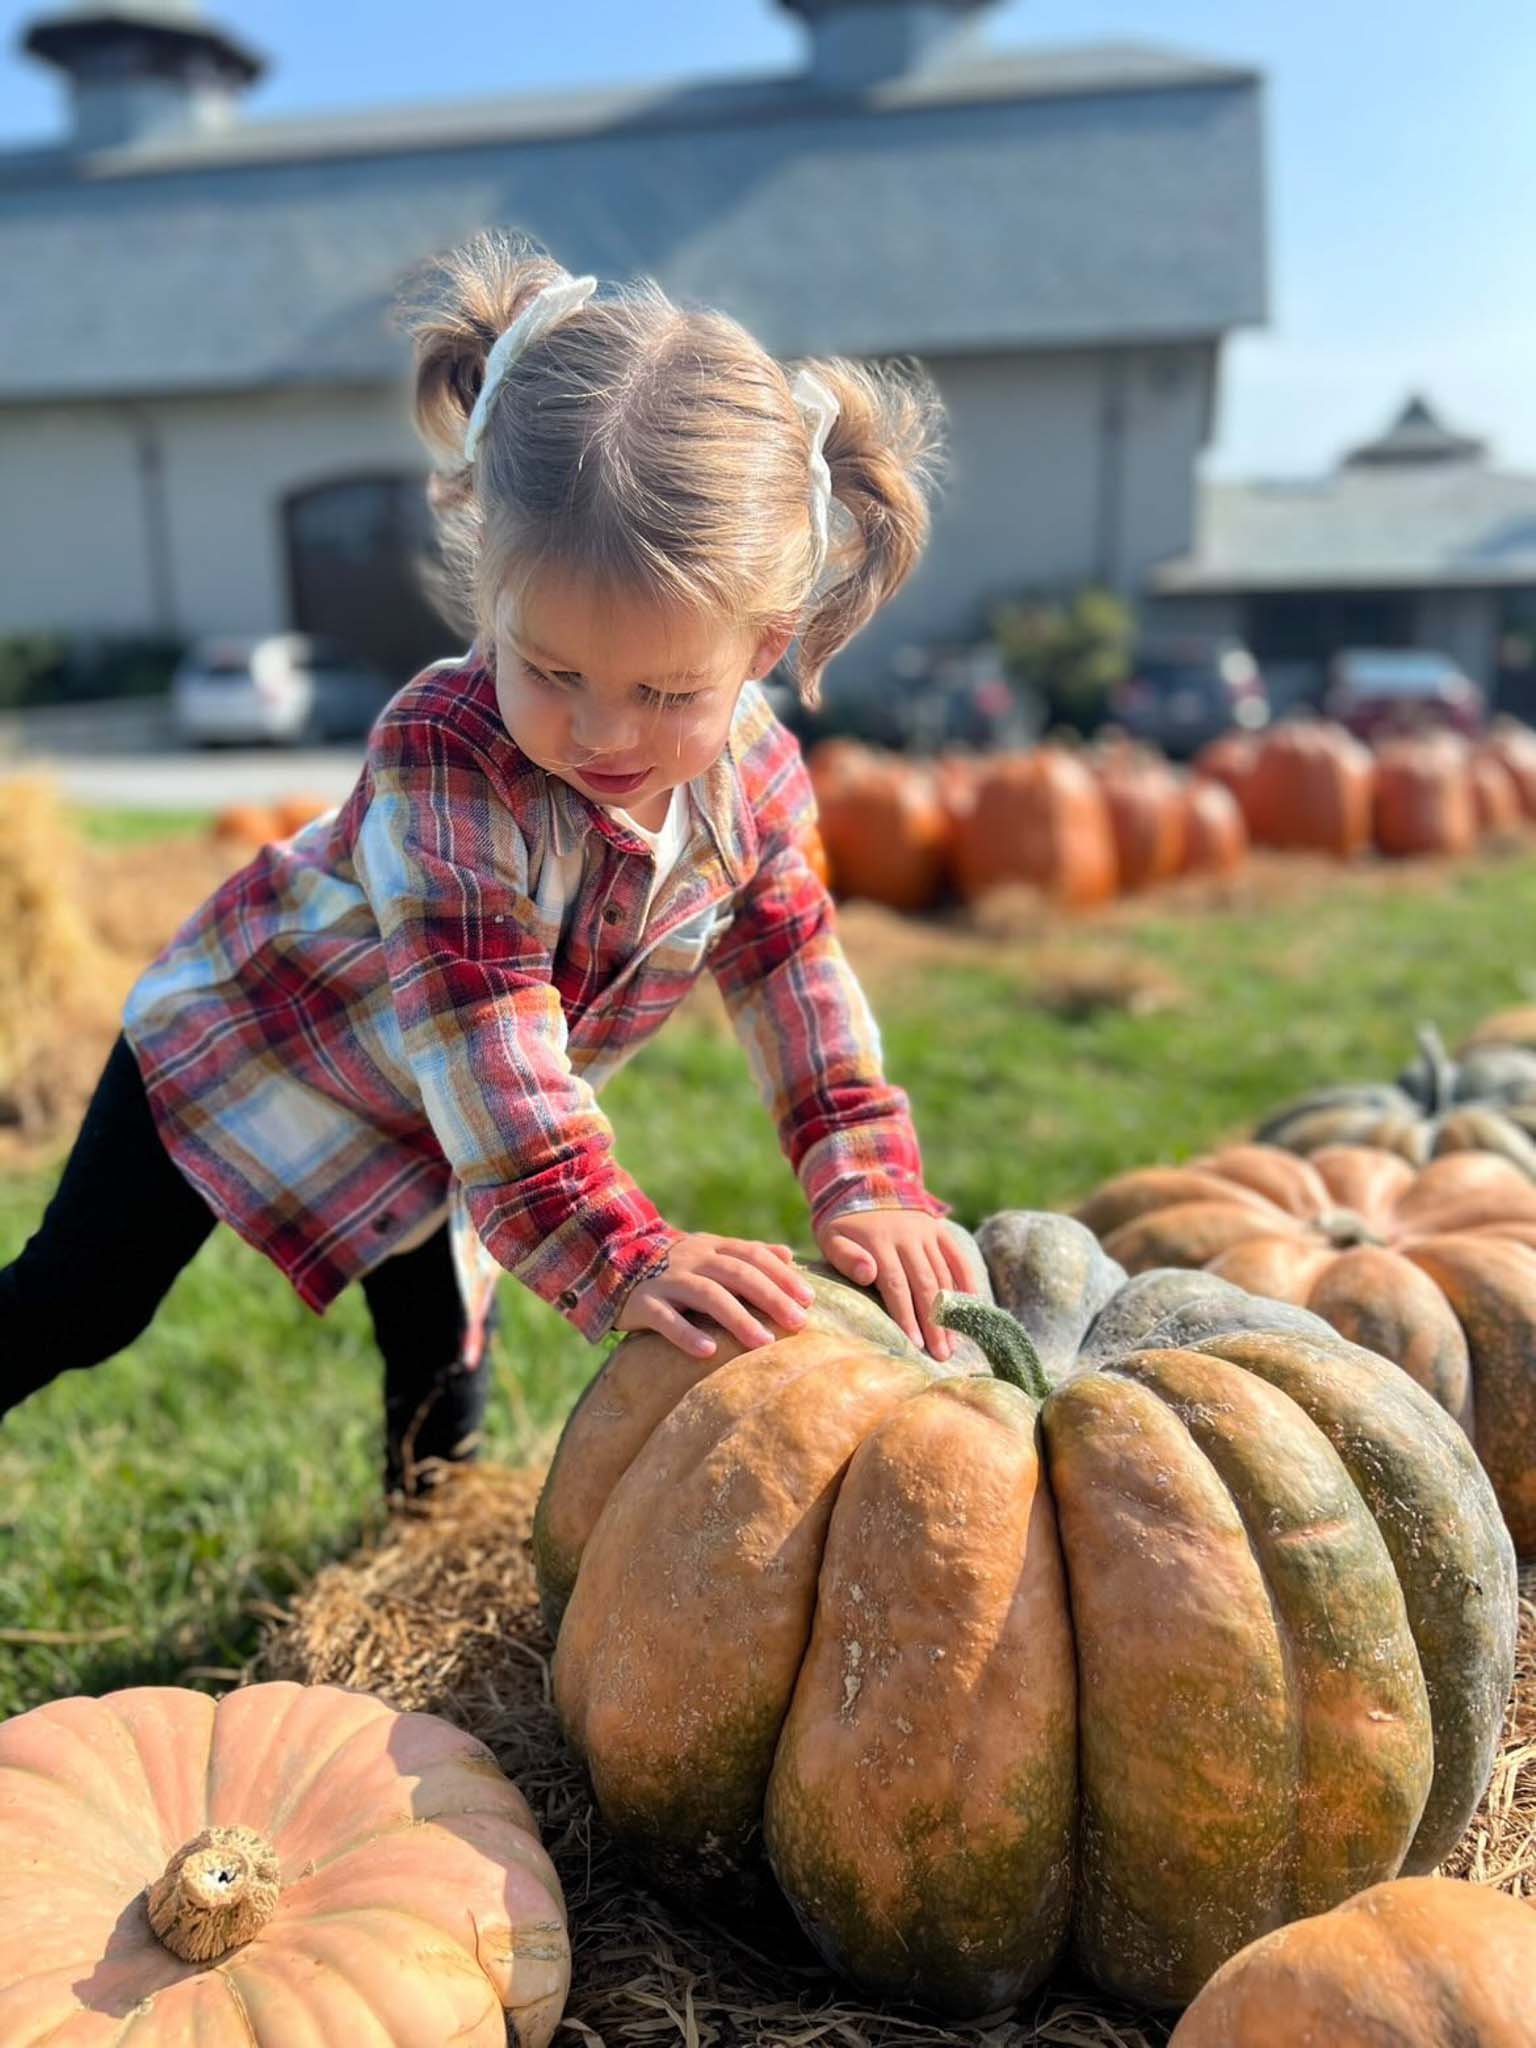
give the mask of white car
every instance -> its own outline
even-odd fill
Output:
[[[175,673],[171,687],[171,716],[176,733],[189,743],[209,745],[259,742],[301,744],[365,734],[392,691],[380,675],[326,641],[295,633],[263,637],[208,640],[193,647]]]

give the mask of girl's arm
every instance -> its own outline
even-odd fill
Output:
[[[352,847],[357,876],[377,918],[405,1052],[434,1133],[463,1185],[475,1227],[493,1257],[594,1340],[608,1332],[632,1286],[662,1268],[679,1236],[614,1158],[612,1133],[591,1089],[570,1067],[562,1002],[552,983],[551,944],[528,890],[527,847],[506,806],[494,799],[486,769],[471,743],[436,721],[387,716],[374,730]]]
[[[923,1187],[921,1157],[905,1094],[885,1080],[875,1020],[835,933],[832,900],[811,869],[803,849],[815,822],[815,800],[796,743],[775,723],[755,741],[748,759],[749,781],[771,792],[757,811],[761,845],[760,864],[710,962],[787,1156],[801,1181],[818,1239],[833,1218],[865,1210],[903,1208],[938,1217],[946,1208]]]

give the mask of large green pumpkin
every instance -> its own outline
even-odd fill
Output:
[[[1273,1114],[1257,1129],[1256,1140],[1307,1156],[1337,1145],[1368,1146],[1393,1152],[1418,1165],[1452,1152],[1473,1150],[1497,1153],[1536,1179],[1536,1051],[1510,1045],[1473,1045],[1453,1059],[1433,1028],[1420,1030],[1418,1058],[1392,1083],[1343,1084],[1312,1091]]]
[[[1071,1219],[1017,1213],[994,1219],[980,1234],[996,1293],[1028,1330],[972,1302],[950,1312],[994,1347],[1000,1374],[939,1372],[888,1327],[812,1331],[726,1363],[640,1377],[621,1346],[573,1420],[541,1509],[548,1609],[563,1616],[553,1669],[557,1706],[611,1828],[662,1884],[716,1908],[774,1878],[824,1956],[866,1990],[974,2015],[1024,1997],[1069,1949],[1106,1989],[1158,2005],[1185,2003],[1224,1960],[1259,1934],[1400,1872],[1432,1868],[1459,1836],[1490,1771],[1514,1663],[1514,1560],[1489,1487],[1460,1430],[1404,1375],[1311,1317],[1190,1271],[1127,1278]]]

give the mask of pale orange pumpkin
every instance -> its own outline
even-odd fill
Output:
[[[569,1952],[560,1887],[525,1801],[480,1742],[431,1714],[399,1714],[365,1693],[273,1682],[213,1698],[168,1687],[57,1701],[0,1725],[0,2040],[9,2048],[108,2048],[131,2035],[134,2048],[324,2048],[388,2041],[395,2048],[504,2048],[509,2018],[520,2048],[544,2048],[558,2027],[569,1982]]]
[[[1424,1875],[1375,1885],[1335,1908],[1269,1933],[1227,1962],[1195,2000],[1174,2033],[1171,2048],[1386,2048],[1530,2048],[1536,2037],[1536,1906],[1483,1885]]]

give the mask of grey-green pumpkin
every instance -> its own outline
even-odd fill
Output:
[[[1254,1936],[1390,1875],[1433,1867],[1460,1835],[1490,1771],[1514,1660],[1514,1560],[1489,1485],[1460,1430],[1404,1375],[1305,1312],[1260,1300],[1198,1271],[1125,1275],[1071,1219],[1018,1212],[991,1219],[978,1236],[1003,1314],[971,1301],[948,1312],[990,1348],[998,1373],[939,1371],[889,1333],[812,1332],[666,1386],[639,1427],[632,1370],[611,1360],[626,1387],[593,1390],[573,1426],[590,1457],[562,1456],[551,1474],[545,1524],[557,1528],[555,1702],[618,1838],[659,1877],[713,1905],[773,1878],[824,1955],[865,1990],[974,2015],[1026,1996],[1069,1948],[1105,1988],[1155,2004],[1179,2004]],[[598,1502],[582,1476],[601,1466],[609,1492]]]
[[[1255,1133],[1256,1140],[1307,1156],[1334,1145],[1360,1145],[1391,1151],[1418,1165],[1452,1152],[1475,1150],[1499,1154],[1536,1179],[1536,1051],[1512,1045],[1474,1045],[1453,1058],[1432,1026],[1420,1030],[1418,1056],[1394,1082],[1343,1084],[1311,1091],[1270,1116]]]

